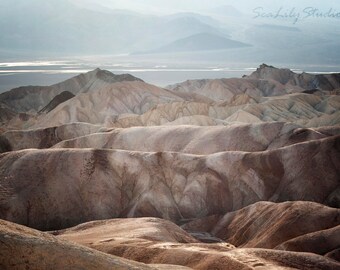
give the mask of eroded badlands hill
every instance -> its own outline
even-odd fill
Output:
[[[0,103],[7,116],[1,121],[3,129],[26,129],[50,127],[77,122],[84,122],[103,125],[107,127],[121,127],[162,125],[166,124],[175,125],[187,124],[198,125],[228,125],[232,123],[247,123],[277,121],[295,122],[308,127],[314,127],[338,124],[340,118],[339,111],[340,105],[339,94],[339,74],[323,75],[297,74],[285,69],[279,69],[265,65],[261,65],[258,70],[249,76],[239,79],[235,78],[197,81],[189,81],[173,86],[169,86],[167,90],[148,84],[130,75],[115,75],[107,71],[98,69],[49,87],[33,87],[14,89],[0,95]],[[77,96],[56,102],[60,94],[66,91]],[[44,112],[37,115],[38,111]]]
[[[164,222],[163,220],[151,218],[141,218],[137,219],[124,219],[110,220],[86,223],[73,228],[61,231],[57,231],[53,233],[59,238],[73,241],[79,244],[87,246],[103,252],[146,263],[167,264],[176,264],[196,269],[279,269],[296,268],[301,269],[309,267],[311,263],[315,263],[314,267],[318,269],[325,269],[339,266],[339,263],[320,256],[316,256],[312,254],[290,252],[288,251],[277,251],[266,249],[235,248],[234,246],[225,242],[215,243],[209,244],[198,241],[185,232],[169,222]],[[314,206],[324,210],[324,216],[330,220],[334,217],[336,210],[332,210],[320,205]],[[275,222],[270,223],[274,226],[280,226],[281,224]],[[305,203],[299,202],[303,209]],[[335,222],[327,224],[331,227]],[[281,208],[280,203],[276,207]],[[316,217],[315,221],[320,220]],[[339,210],[337,214],[339,217]]]
[[[57,269],[108,269],[228,269],[232,270],[255,269],[337,269],[340,263],[328,257],[310,253],[303,253],[279,250],[242,248],[238,248],[225,242],[207,244],[197,240],[171,222],[155,218],[139,218],[137,219],[117,219],[89,222],[69,229],[47,233],[38,231],[5,221],[0,220],[0,246],[2,251],[0,255],[0,266],[4,269],[25,269],[29,268],[40,269],[52,268]],[[324,207],[323,208],[327,219],[332,215],[331,211]],[[303,202],[298,203],[303,206]]]
[[[223,216],[216,215],[196,220],[184,225],[183,228],[192,232],[206,232],[238,247],[253,248],[265,248],[306,252],[310,252],[322,255],[332,256],[336,259],[340,259],[334,254],[338,250],[340,226],[340,209],[326,207],[322,205],[310,202],[288,202],[277,204],[269,202],[259,202],[237,211],[228,213]]]
[[[317,75],[305,73],[297,74],[288,69],[280,69],[263,64],[251,75],[241,78],[206,80],[190,80],[177,84],[168,86],[167,88],[175,91],[199,93],[215,100],[224,100],[229,99],[240,94],[246,94],[252,97],[263,96],[277,96],[291,93],[302,92],[316,92],[320,94],[323,92],[335,92],[340,90],[340,74],[317,74]]]
[[[43,230],[64,228],[90,220],[119,217],[157,216],[177,222],[183,220],[234,211],[258,201],[275,201],[300,200],[313,201],[339,207],[340,159],[340,136],[332,137],[300,143],[274,150],[253,153],[236,151],[222,152],[210,155],[196,155],[172,152],[133,152],[120,150],[78,149],[30,150],[5,153],[0,156],[0,173],[1,195],[0,210],[1,218]]]
[[[55,97],[65,91],[72,93],[72,94],[85,93],[98,90],[97,89],[112,83],[126,81],[141,81],[141,80],[128,74],[119,75],[115,75],[107,71],[99,69],[92,70],[94,71],[83,74],[77,76],[63,82],[50,86],[28,86],[16,88],[4,93],[0,94],[0,103],[5,104],[10,107],[15,111],[19,113],[22,112],[36,112],[40,110],[50,102]]]
[[[0,217],[0,269],[6,269],[60,269],[185,269],[314,269],[339,269],[340,251],[339,227],[340,187],[340,117],[339,74],[297,74],[289,70],[262,65],[252,75],[241,78],[187,81],[164,89],[147,83],[130,75],[117,75],[98,69],[49,87],[21,87],[0,95]],[[57,230],[50,233],[36,231],[18,224],[41,230]]]

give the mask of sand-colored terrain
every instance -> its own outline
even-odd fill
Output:
[[[0,269],[256,269],[340,269],[340,74],[298,74],[286,69],[279,69],[263,64],[250,75],[240,78],[187,81],[163,88],[152,85],[128,74],[116,75],[108,71],[97,69],[51,86],[31,86],[14,89],[0,95]]]

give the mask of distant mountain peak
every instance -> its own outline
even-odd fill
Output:
[[[303,72],[304,73],[296,73],[291,70],[287,68],[277,68],[263,63],[251,74],[245,78],[265,80],[274,80],[284,85],[298,86],[306,90],[313,90],[318,89],[330,91],[339,88],[340,84],[340,74],[311,74]]]
[[[248,76],[245,77],[253,79],[270,80],[274,80],[280,82],[280,83],[285,85],[286,84],[295,78],[296,74],[289,69],[283,68],[277,68],[273,66],[268,65],[264,63],[263,62],[254,72]]]
[[[126,81],[142,81],[142,82],[144,81],[130,74],[115,74],[107,70],[99,69],[101,68],[96,68],[96,69],[90,72],[90,73],[94,73],[97,78],[109,83],[112,83]]]
[[[268,65],[264,63],[260,65],[258,69],[261,69],[259,70],[267,68],[271,68],[278,69],[273,66]]]
[[[182,38],[172,42],[167,45],[157,49],[151,51],[141,52],[136,53],[138,54],[143,53],[147,54],[152,53],[175,53],[182,52],[205,51],[223,50],[230,49],[248,47],[252,45],[238,41],[234,40],[228,38],[214,33],[206,32],[202,32]]]

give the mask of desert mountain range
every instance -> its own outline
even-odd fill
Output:
[[[340,269],[340,74],[298,74],[288,69],[280,69],[262,63],[251,75],[240,78],[191,80],[161,88],[128,74],[117,75],[105,70],[97,69],[51,86],[25,86],[0,94],[0,269],[288,269]]]
[[[319,9],[319,16],[311,16],[294,23],[294,14],[283,20],[277,20],[269,16],[257,18],[258,14],[253,10],[262,5],[264,14],[275,14],[276,8],[265,7],[270,2],[242,4],[236,3],[222,4],[223,0],[208,4],[203,1],[189,1],[194,7],[188,10],[173,2],[171,10],[164,13],[169,3],[159,6],[157,1],[147,1],[146,5],[139,3],[140,9],[132,9],[133,1],[116,1],[116,6],[108,5],[108,0],[101,2],[90,0],[17,0],[14,6],[12,0],[2,0],[0,6],[0,54],[5,60],[9,57],[49,57],[59,55],[77,55],[86,56],[94,54],[116,55],[121,54],[134,54],[133,58],[136,62],[136,53],[140,53],[138,57],[143,61],[151,59],[153,53],[162,56],[154,59],[155,64],[162,58],[167,63],[171,62],[203,65],[207,62],[211,65],[230,63],[259,63],[264,61],[272,63],[288,63],[308,66],[317,63],[321,66],[338,66],[340,55],[338,48],[340,39],[337,34],[336,13],[339,8],[335,2],[331,8],[317,3],[309,6]],[[295,13],[304,14],[303,10],[308,4],[299,3],[295,8]],[[289,14],[290,7],[282,8],[282,12]]]

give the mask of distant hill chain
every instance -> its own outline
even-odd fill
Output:
[[[297,269],[340,269],[340,74],[297,74],[288,69],[280,69],[262,63],[251,75],[242,78],[191,80],[161,88],[128,74],[117,75],[105,70],[97,69],[51,86],[24,86],[0,94],[0,269]]]

